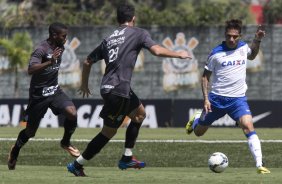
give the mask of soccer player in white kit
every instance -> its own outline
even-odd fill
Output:
[[[233,19],[226,22],[225,33],[225,41],[213,49],[208,58],[202,78],[201,84],[204,101],[204,108],[202,112],[197,112],[189,121],[186,126],[187,134],[191,134],[194,130],[195,136],[202,136],[213,122],[227,114],[239,124],[248,140],[249,148],[255,160],[258,173],[265,174],[270,172],[267,168],[263,166],[261,146],[260,141],[254,129],[251,112],[247,102],[247,99],[245,95],[247,89],[246,78],[246,73],[247,59],[252,60],[255,58],[259,50],[261,40],[265,36],[265,32],[260,25],[255,33],[255,37],[250,47],[245,42],[241,41],[241,35],[242,21]],[[212,75],[211,88],[210,93],[208,90],[210,79]]]

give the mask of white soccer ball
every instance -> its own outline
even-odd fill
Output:
[[[208,165],[211,171],[215,172],[216,173],[220,173],[224,171],[228,166],[228,159],[226,155],[220,152],[216,152],[212,154],[211,154],[208,161]]]

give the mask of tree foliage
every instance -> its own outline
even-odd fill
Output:
[[[126,0],[39,0],[29,0],[21,1],[19,0],[8,3],[6,0],[7,9],[2,9],[2,13],[0,17],[0,26],[8,27],[21,26],[37,26],[50,24],[51,22],[60,21],[70,26],[84,26],[107,25],[116,25],[116,8],[118,4]],[[133,4],[136,8],[137,21],[138,25],[180,26],[186,26],[219,25],[224,24],[225,20],[231,18],[240,18],[246,23],[250,23],[253,21],[249,12],[248,3],[244,3],[244,1],[224,0],[174,0],[127,0],[129,3]],[[2,0],[2,7],[4,1]]]
[[[10,67],[13,71],[15,74],[15,82],[14,91],[15,97],[18,97],[18,80],[19,82],[18,72],[19,68],[25,67],[27,64],[33,47],[33,43],[29,33],[25,32],[19,33],[21,32],[16,32],[18,33],[13,34],[12,38],[1,38],[0,41],[0,46],[4,49],[5,53],[5,54],[8,58]]]
[[[24,66],[26,66],[27,63],[30,55],[30,53],[32,50],[33,45],[32,40],[29,34],[30,33],[24,32],[22,33],[18,32],[14,34],[11,39],[7,38],[1,38],[0,41],[0,46],[2,46],[3,47],[5,51],[5,55],[9,58],[11,68],[16,68],[14,67],[20,68]]]
[[[282,1],[280,0],[272,0],[270,1],[264,5],[263,10],[264,18],[264,22],[268,24],[282,23]]]

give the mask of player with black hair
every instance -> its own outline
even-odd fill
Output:
[[[89,143],[87,147],[82,154],[73,162],[68,164],[67,169],[76,176],[85,176],[83,169],[83,165],[97,154],[109,141],[116,133],[126,116],[128,116],[131,120],[126,132],[125,145],[124,153],[119,161],[118,166],[120,169],[135,168],[139,169],[145,167],[146,163],[136,159],[133,155],[132,150],[135,144],[140,128],[145,117],[146,116],[144,106],[131,88],[131,78],[138,54],[142,48],[148,49],[153,55],[164,57],[170,57],[184,59],[188,59],[192,57],[185,51],[181,51],[175,52],[162,47],[154,42],[151,38],[150,34],[145,30],[134,26],[135,22],[135,9],[132,5],[124,4],[117,7],[117,22],[119,23],[119,27],[115,28],[110,35],[105,38],[100,45],[93,50],[88,56],[83,65],[82,82],[80,89],[82,95],[87,97],[91,94],[88,85],[89,76],[92,65],[98,61],[104,59],[106,63],[106,67],[100,88],[100,92],[104,102],[104,106],[100,113],[100,117],[102,117],[104,121],[104,125],[100,133],[93,138]]]
[[[249,148],[255,160],[258,174],[266,174],[271,172],[267,168],[263,166],[261,146],[260,141],[255,131],[249,106],[247,102],[247,98],[245,94],[247,89],[246,76],[247,60],[254,60],[259,51],[261,40],[265,35],[265,31],[260,25],[255,33],[255,37],[250,47],[245,42],[241,41],[241,34],[242,24],[241,20],[233,19],[226,22],[225,33],[225,41],[213,49],[208,58],[202,77],[202,91],[204,99],[204,108],[202,112],[198,112],[190,119],[186,125],[186,130],[189,135],[194,131],[196,136],[203,136],[213,122],[227,114],[241,127],[248,141]],[[208,90],[211,76],[212,76],[211,90],[208,94]]]
[[[27,122],[26,128],[21,131],[18,135],[18,137],[9,154],[8,161],[8,167],[10,170],[14,170],[16,165],[17,159],[21,148],[27,143],[30,138],[34,137],[39,126],[40,121],[43,117],[49,108],[57,115],[62,114],[65,116],[64,125],[64,134],[60,143],[62,148],[66,150],[71,155],[77,158],[80,154],[79,150],[70,143],[71,137],[77,126],[77,114],[76,109],[72,101],[63,91],[58,84],[58,74],[64,49],[64,45],[68,33],[68,29],[64,24],[55,22],[49,26],[49,38],[41,42],[35,49],[31,55],[28,68],[28,74],[32,75],[30,83],[29,94],[29,101],[28,106],[25,112],[25,118]]]

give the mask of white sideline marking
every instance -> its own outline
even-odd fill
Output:
[[[247,143],[247,141],[245,140],[137,140],[137,142],[146,143]],[[62,139],[56,138],[32,138],[31,141],[45,141],[50,142],[55,141],[59,141]],[[282,140],[260,140],[261,142],[266,143],[282,143]],[[92,141],[89,139],[72,139],[73,142],[87,142]],[[0,138],[0,141],[16,141],[16,138]],[[126,142],[123,140],[110,140],[110,142]]]

